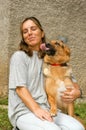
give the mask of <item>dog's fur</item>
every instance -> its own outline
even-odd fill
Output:
[[[62,41],[58,40],[52,40],[54,41],[49,42],[51,43],[45,44],[45,48],[43,44],[41,48],[44,50],[46,54],[44,58],[44,60],[43,71],[46,78],[45,79],[45,87],[48,98],[49,103],[51,108],[50,111],[51,115],[54,116],[57,114],[57,108],[59,108],[63,111],[66,111],[69,115],[73,116],[74,114],[74,105],[73,103],[67,104],[63,102],[62,102],[61,98],[61,94],[64,94],[61,92],[67,91],[71,91],[71,89],[73,86],[73,84],[71,80],[71,75],[72,71],[71,67],[67,65],[67,61],[68,63],[70,59],[70,50]],[[68,89],[65,88],[68,87]]]

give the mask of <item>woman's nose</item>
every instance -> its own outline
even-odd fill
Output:
[[[32,32],[30,28],[28,30],[28,34],[31,34]]]

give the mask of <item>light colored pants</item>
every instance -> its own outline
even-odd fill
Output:
[[[32,113],[26,114],[18,118],[17,122],[17,126],[19,129],[20,130],[85,130],[83,126],[75,119],[67,115],[60,112],[59,112],[57,116],[55,117],[54,118],[54,122],[50,122],[45,120],[46,121],[43,121],[38,118]]]

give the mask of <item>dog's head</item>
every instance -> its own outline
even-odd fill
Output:
[[[41,48],[46,54],[44,58],[44,62],[52,64],[63,64],[69,62],[70,58],[70,50],[67,45],[62,42],[63,41],[58,40],[54,40],[49,43],[43,44],[42,43]]]

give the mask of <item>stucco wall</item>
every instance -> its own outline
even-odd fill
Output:
[[[21,38],[20,37],[20,33],[19,29],[20,23],[23,19],[29,16],[34,16],[38,18],[43,26],[46,33],[47,38],[50,39],[57,39],[58,34],[59,35],[64,36],[68,38],[68,45],[70,46],[72,54],[71,55],[71,61],[70,63],[72,64],[74,73],[79,84],[82,87],[83,91],[83,95],[86,95],[86,70],[86,51],[85,53],[86,45],[86,1],[84,0],[21,0],[10,0],[10,6],[9,11],[8,11],[8,7],[6,3],[5,3],[1,0],[3,4],[2,7],[3,13],[11,11],[10,12],[10,20],[8,15],[8,17],[7,17],[3,20],[0,19],[0,26],[2,26],[4,22],[6,25],[6,27],[3,26],[2,33],[3,31],[3,35],[0,35],[0,38],[3,40],[0,40],[0,48],[2,51],[0,52],[0,56],[5,53],[6,54],[2,56],[2,61],[0,64],[0,66],[2,65],[5,60],[5,65],[4,70],[2,73],[2,69],[3,67],[4,66],[0,67],[0,77],[2,77],[1,76],[3,72],[3,77],[4,78],[0,78],[0,81],[0,87],[6,85],[8,80],[7,81],[8,69],[7,70],[8,65],[7,65],[11,55],[17,48]],[[4,47],[7,50],[3,50],[2,48]],[[1,15],[5,17],[5,14],[1,14]],[[8,33],[7,35],[6,33],[6,28]],[[3,43],[4,46],[3,47],[2,45],[2,41]],[[9,4],[9,0],[8,1]],[[5,9],[4,7],[5,5]],[[1,7],[0,8],[1,11]],[[5,40],[4,38],[5,36]],[[7,42],[6,40],[7,38]]]
[[[9,12],[10,14],[9,9],[9,4],[10,4],[9,0],[0,0],[0,96],[2,95],[6,95],[7,93],[7,86],[8,82],[7,84],[8,78],[8,53],[9,53],[8,49],[8,45],[9,39],[8,41],[9,35],[9,24],[10,26],[9,17]]]

